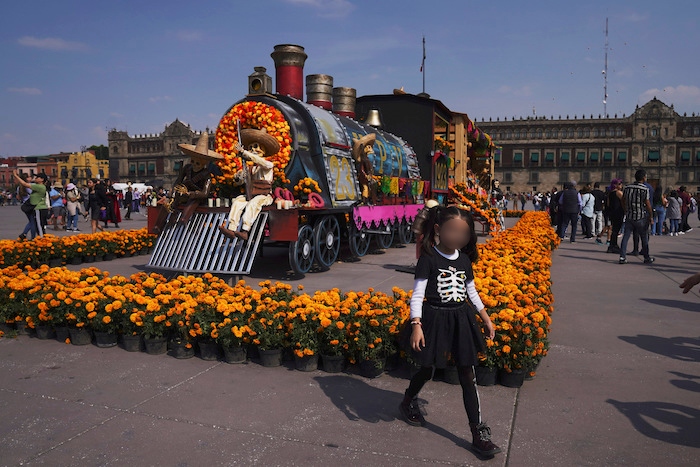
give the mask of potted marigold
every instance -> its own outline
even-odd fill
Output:
[[[319,322],[317,314],[306,308],[298,308],[287,313],[286,324],[288,341],[291,343],[294,356],[296,369],[302,371],[315,371],[318,367],[319,336],[318,331]]]
[[[244,363],[247,359],[247,346],[250,342],[250,330],[248,326],[248,322],[250,315],[240,301],[236,300],[232,297],[226,297],[228,300],[217,307],[221,320],[217,326],[218,335],[215,341],[223,347],[224,355],[224,360],[228,363]]]
[[[368,297],[355,313],[348,328],[350,343],[351,359],[359,363],[361,374],[367,377],[377,377],[383,374],[386,363],[386,356],[395,351],[394,334],[399,327],[401,318],[398,313],[394,313],[392,299],[384,294],[374,293],[371,288]]]
[[[281,352],[286,343],[285,328],[285,323],[286,313],[282,311],[277,312],[276,307],[273,310],[265,305],[259,305],[257,310],[250,317],[248,325],[253,344],[257,345],[263,366],[277,366],[281,365]]]
[[[324,371],[331,373],[336,373],[342,371],[348,348],[347,329],[347,324],[340,312],[336,310],[326,313],[319,314],[319,321],[318,333],[322,364]]]

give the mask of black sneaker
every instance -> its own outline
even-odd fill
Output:
[[[649,257],[644,259],[644,264],[650,264],[654,262],[655,260],[655,258],[653,257]]]
[[[402,402],[399,407],[400,412],[403,418],[409,425],[416,426],[425,426],[426,423],[424,418],[420,411],[420,408],[416,399],[411,400],[411,402],[407,403]]]
[[[26,239],[26,234],[23,233],[19,235],[19,240],[21,241],[25,241]]]
[[[619,264],[626,264],[627,262],[626,258],[620,257],[619,260]]]

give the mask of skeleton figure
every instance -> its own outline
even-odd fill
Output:
[[[465,301],[467,277],[465,271],[458,271],[454,266],[450,266],[446,269],[439,268],[440,274],[437,278],[437,290],[440,296],[442,303],[451,302],[460,302]]]

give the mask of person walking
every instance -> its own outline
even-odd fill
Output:
[[[678,195],[677,190],[671,191],[667,200],[666,217],[669,221],[669,236],[679,236],[680,223],[682,218],[682,199]]]
[[[469,212],[453,206],[449,207],[438,206],[431,208],[428,219],[423,226],[422,252],[416,267],[414,287],[410,305],[410,337],[408,343],[403,339],[404,347],[409,347],[413,357],[420,365],[420,369],[411,379],[399,408],[404,421],[413,426],[425,426],[426,422],[420,411],[416,398],[427,381],[431,379],[434,368],[446,368],[449,357],[456,362],[463,401],[472,435],[472,449],[481,455],[491,457],[500,452],[500,448],[491,441],[491,430],[481,417],[481,410],[474,372],[478,352],[486,350],[486,344],[476,317],[477,311],[484,325],[489,339],[495,338],[495,329],[475,287],[472,264],[478,260],[477,241],[473,218]]]
[[[660,183],[654,192],[652,204],[654,215],[654,220],[652,224],[651,235],[663,235],[663,226],[666,216],[666,209],[668,202],[663,192]]]
[[[576,192],[576,181],[571,181],[566,184],[559,198],[559,206],[561,213],[561,222],[559,226],[559,235],[561,239],[564,239],[568,225],[571,225],[570,243],[575,243],[578,218],[580,214],[582,206],[582,199],[580,193]]]
[[[88,191],[88,197],[87,204],[89,207],[91,222],[92,234],[96,233],[97,229],[104,231],[103,227],[99,225],[102,210],[106,212],[108,201],[103,185],[97,183],[97,180],[89,179],[87,183]]]
[[[133,186],[128,186],[127,190],[124,196],[123,204],[127,211],[124,218],[126,220],[131,220],[131,216],[133,199]]]
[[[600,182],[595,182],[591,193],[594,198],[593,234],[596,238],[596,243],[602,244],[601,237],[604,229],[606,225],[603,213],[605,197],[605,193],[600,188]]]
[[[640,169],[635,172],[635,182],[626,186],[623,191],[622,205],[626,216],[625,223],[625,232],[623,236],[620,253],[619,264],[627,264],[626,249],[630,236],[635,232],[639,235],[641,243],[641,249],[640,253],[644,256],[644,264],[652,264],[656,258],[649,256],[649,243],[648,230],[653,220],[653,216],[649,190],[646,184],[646,170]]]
[[[622,189],[622,180],[618,178],[611,180],[611,183],[606,201],[606,205],[611,224],[610,237],[610,243],[607,252],[611,253],[620,254],[620,249],[618,239],[623,224],[624,214],[624,210],[622,206],[622,198],[623,194]]]
[[[18,184],[30,191],[29,197],[23,205],[27,204],[34,207],[31,209],[23,210],[27,217],[31,235],[33,239],[37,237],[43,236],[44,231],[42,221],[41,210],[48,210],[46,203],[46,176],[43,172],[30,177],[31,182],[25,180],[18,174],[17,170],[13,170],[13,174]],[[26,239],[26,226],[25,231],[18,237],[22,240]]]
[[[73,183],[68,183],[66,186],[66,203],[67,217],[68,221],[66,231],[79,232],[78,221],[82,208],[81,197],[81,193]]]
[[[690,213],[691,202],[691,198],[687,190],[686,186],[681,186],[678,191],[678,195],[681,199],[683,203],[682,206],[681,211],[680,234],[684,234],[692,230],[688,222],[688,218]]]
[[[582,208],[581,209],[581,219],[582,233],[585,239],[589,239],[594,237],[593,232],[594,208],[595,198],[591,193],[591,188],[588,183],[581,191]]]

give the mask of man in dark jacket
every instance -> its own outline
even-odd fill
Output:
[[[594,234],[596,237],[596,243],[602,244],[601,235],[602,231],[605,226],[605,223],[603,214],[605,194],[600,188],[600,183],[595,181],[594,188],[591,192],[595,200],[594,205]]]
[[[571,224],[571,229],[570,242],[573,243],[576,241],[576,232],[579,215],[583,205],[581,196],[576,189],[576,182],[573,181],[566,184],[559,198],[559,208],[561,212],[561,222],[559,226],[559,236],[563,239],[568,225]]]

